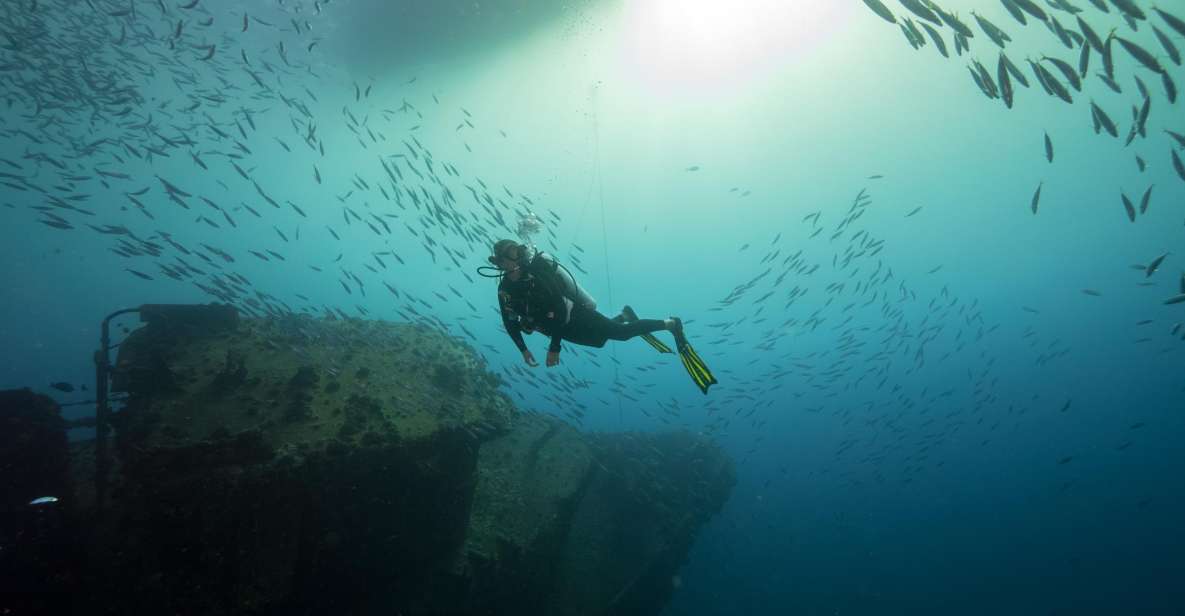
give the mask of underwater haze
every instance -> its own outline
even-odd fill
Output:
[[[738,483],[724,509],[699,535],[664,614],[1043,614],[1185,614],[1185,164],[1185,112],[1175,88],[1184,86],[1185,2],[1139,0],[696,0],[435,2],[362,0],[6,0],[0,7],[0,240],[4,247],[0,340],[6,353],[0,388],[32,387],[66,403],[89,400],[101,319],[115,310],[145,303],[231,303],[251,317],[286,314],[422,322],[473,344],[519,408],[558,416],[589,432],[684,430],[708,436],[736,459]],[[701,393],[676,357],[634,340],[593,348],[565,343],[556,367],[528,367],[502,326],[495,281],[478,275],[496,240],[526,241],[559,259],[610,318],[628,303],[644,318],[676,316],[719,382]],[[548,341],[537,333],[525,341],[541,361]],[[520,220],[538,221],[540,231],[520,234]]]

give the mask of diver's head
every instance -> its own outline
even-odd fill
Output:
[[[509,239],[503,239],[495,243],[493,249],[493,255],[488,258],[489,262],[505,272],[513,272],[519,270],[525,263],[528,257],[528,247]]]

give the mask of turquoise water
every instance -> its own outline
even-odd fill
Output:
[[[232,299],[243,308],[433,322],[476,346],[522,407],[572,418],[591,431],[686,429],[713,437],[737,458],[739,483],[725,510],[699,537],[667,613],[990,614],[1180,613],[1185,414],[1184,305],[1163,302],[1185,291],[1185,180],[1172,166],[1173,131],[1185,132],[1180,103],[1170,104],[1160,79],[1114,42],[1116,93],[1103,84],[1098,53],[1072,105],[1043,93],[1024,59],[1051,55],[1077,66],[1078,56],[1040,22],[1021,27],[998,1],[945,1],[975,32],[969,53],[954,55],[950,26],[938,26],[952,57],[910,46],[900,30],[854,0],[818,6],[757,0],[536,3],[201,2],[194,6],[92,2],[5,2],[0,18],[9,43],[0,54],[4,112],[0,241],[5,247],[1,340],[7,352],[0,387],[88,382],[101,317],[129,305],[219,301],[211,290],[230,273],[244,277]],[[637,340],[591,349],[566,346],[556,369],[524,367],[496,314],[495,284],[474,271],[527,210],[546,224],[533,241],[569,266],[610,317],[628,302],[645,318],[677,315],[720,381],[705,397],[678,364]],[[1006,53],[1030,79],[1011,109],[979,91],[966,67],[976,57],[995,78],[998,51],[970,16],[972,9],[1012,35]],[[1183,37],[1151,10],[1134,32],[1113,3],[1105,14],[1086,0],[1075,0],[1085,20],[1104,37],[1111,31],[1151,51],[1177,83],[1185,76],[1151,32],[1154,24],[1180,47]],[[1123,145],[1140,97],[1137,76],[1152,98],[1145,136]],[[1118,124],[1119,138],[1092,130],[1091,100]],[[1129,221],[1120,193],[1137,204],[1153,185],[1148,211]],[[1069,30],[1075,16],[1040,5]],[[541,360],[547,344],[538,334],[526,340]],[[884,3],[900,19],[912,15],[898,2]],[[116,255],[122,239],[143,254]],[[171,202],[163,179],[187,195]],[[53,392],[65,403],[88,395]]]

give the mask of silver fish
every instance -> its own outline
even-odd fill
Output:
[[[1142,198],[1139,211],[1141,215],[1145,214],[1147,210],[1150,203],[1150,199],[1153,189],[1155,185],[1153,184],[1146,190]]]
[[[1133,0],[1111,0],[1114,5],[1126,16],[1140,20],[1146,20],[1146,14],[1137,6]]]
[[[1077,17],[1077,22],[1080,30],[1085,39],[1097,52],[1102,53],[1104,45],[1102,40],[1097,34],[1081,17]]]
[[[1168,25],[1180,35],[1185,37],[1185,20],[1184,20],[1158,8],[1153,8],[1167,25]]]
[[[874,12],[888,22],[896,24],[897,20],[890,10],[882,3],[878,0],[864,0],[864,3]]]
[[[1149,52],[1142,47],[1126,38],[1115,36],[1115,37],[1130,55],[1154,73],[1163,73],[1164,69],[1157,59]]]
[[[998,62],[997,73],[997,78],[999,82],[1000,92],[1007,108],[1012,109],[1014,98],[1014,94],[1008,71],[1002,60]]]
[[[990,21],[974,12],[971,13],[981,28],[989,38],[1001,48],[1005,47],[1007,42],[1011,42],[1010,36]]]
[[[1041,22],[1047,22],[1048,18],[1047,14],[1036,4],[1030,0],[1011,0],[1011,2],[1018,6],[1021,9]]]
[[[1159,268],[1165,259],[1170,253],[1167,252],[1157,257],[1146,266],[1145,273],[1146,277],[1152,276]]]
[[[1116,126],[1109,116],[1099,107],[1092,100],[1091,104],[1092,112],[1095,117],[1106,130],[1110,134],[1114,137],[1118,137],[1118,130]]]
[[[1152,28],[1156,37],[1174,64],[1180,66],[1182,62],[1180,52],[1176,46],[1168,36],[1159,29],[1154,26]]]
[[[898,0],[907,9],[919,17],[941,27],[943,23],[937,15],[925,4],[919,0]]]
[[[942,56],[949,58],[949,55],[947,47],[940,33],[933,27],[924,21],[919,23],[927,33]]]
[[[1136,216],[1136,210],[1129,198],[1125,194],[1121,192],[1121,196],[1124,207],[1128,217],[1131,222],[1135,222]]]
[[[1001,2],[1014,19],[1022,25],[1027,25],[1027,19],[1024,13],[1012,0],[1001,0]]]

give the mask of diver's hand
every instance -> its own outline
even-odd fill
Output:
[[[560,361],[559,358],[559,352],[553,352],[549,351],[546,358],[546,366],[551,367],[558,365]]]
[[[523,350],[523,359],[529,366],[534,367],[538,365],[538,364],[533,355],[529,350]]]

